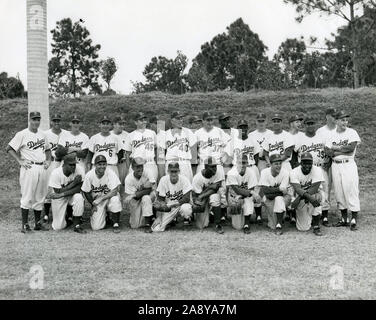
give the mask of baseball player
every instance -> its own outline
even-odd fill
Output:
[[[263,201],[265,205],[268,216],[268,227],[274,230],[278,236],[283,234],[282,228],[283,220],[283,216],[286,211],[287,206],[291,203],[291,195],[288,189],[289,187],[289,171],[283,168],[282,162],[286,159],[281,154],[275,153],[269,157],[271,167],[263,170],[260,177],[259,184],[261,191],[264,196]]]
[[[318,129],[317,130],[317,134],[321,135],[322,136],[328,136],[332,134],[336,129],[336,115],[337,111],[333,108],[328,108],[325,113],[326,123],[326,124]]]
[[[6,150],[17,162],[20,166],[20,175],[21,199],[20,204],[22,216],[22,224],[21,233],[27,233],[32,232],[28,223],[28,215],[30,209],[34,210],[35,222],[35,226],[34,230],[46,230],[40,221],[41,217],[41,213],[47,192],[47,170],[51,162],[51,155],[50,146],[46,134],[39,129],[41,116],[39,112],[30,112],[29,117],[29,124],[27,128],[17,133],[9,143]]]
[[[188,121],[189,127],[189,129],[192,133],[193,134],[202,127],[202,120],[200,117],[196,116],[191,116]],[[191,149],[192,157],[191,165],[192,169],[193,176],[196,174],[197,170],[198,163],[197,144],[195,147]]]
[[[163,146],[162,146],[165,151],[166,149],[166,175],[168,170],[168,164],[177,162],[179,164],[179,168],[180,174],[184,175],[191,183],[193,178],[192,165],[191,167],[192,155],[192,150],[196,143],[196,136],[188,129],[183,127],[183,115],[178,111],[172,113],[171,118],[171,124],[172,128],[166,131],[165,136],[165,141]]]
[[[150,129],[156,133],[157,147],[157,155],[156,159],[158,170],[158,177],[157,181],[159,181],[161,177],[165,175],[165,148],[164,150],[165,143],[165,139],[167,127],[165,121],[160,119],[161,118],[157,115],[153,115],[149,120]]]
[[[122,142],[119,137],[111,133],[110,129],[112,122],[110,118],[106,116],[103,116],[99,123],[100,133],[96,134],[90,138],[87,144],[88,150],[88,166],[94,163],[94,159],[99,155],[103,155],[106,159],[106,164],[108,169],[111,170],[119,177],[118,164],[123,161],[122,152],[120,151],[124,150],[124,146]]]
[[[266,120],[266,115],[263,113],[259,113],[256,117],[256,130],[253,131],[249,133],[249,137],[253,140],[258,142],[260,147],[259,160],[258,158],[257,166],[259,170],[260,174],[263,169],[264,169],[268,167],[268,165],[265,158],[264,149],[264,144],[268,135],[273,132],[272,131],[266,128],[267,123]]]
[[[122,208],[119,190],[121,184],[119,179],[115,172],[107,167],[107,161],[106,156],[99,154],[94,159],[94,168],[87,173],[84,179],[81,189],[86,199],[92,207],[92,214],[90,219],[92,230],[99,230],[105,228],[106,224],[106,210],[112,212],[113,230],[116,234],[120,232],[120,228],[119,224],[120,220],[120,215]]]
[[[148,120],[145,114],[141,112],[137,113],[135,118],[135,122],[137,129],[132,132],[127,136],[125,145],[126,155],[127,168],[130,168],[131,160],[133,158],[142,158],[147,161],[144,166],[144,171],[147,171],[149,177],[153,177],[154,182],[158,180],[158,168],[155,159],[158,159],[157,148],[157,137],[155,132],[151,130],[146,128]]]
[[[180,166],[178,162],[169,162],[168,167],[168,175],[162,177],[158,185],[157,192],[157,200],[153,205],[157,212],[157,218],[154,222],[151,228],[153,232],[163,232],[170,223],[180,215],[187,221],[191,219],[192,215],[192,205],[190,204],[192,187],[188,178],[180,174]]]
[[[126,137],[130,134],[126,131],[124,129],[126,123],[124,117],[120,116],[115,118],[114,121],[113,126],[113,130],[109,133],[116,135],[124,146],[125,145]],[[120,160],[118,164],[119,177],[122,184],[124,183],[124,180],[127,174],[127,168],[124,156],[124,154],[121,154],[122,158]],[[123,153],[124,151],[125,150],[120,151]]]
[[[236,163],[229,172],[227,177],[226,184],[229,188],[228,197],[229,210],[232,216],[232,224],[235,229],[243,229],[244,234],[248,234],[251,232],[250,227],[250,217],[253,213],[254,209],[254,200],[261,204],[261,198],[255,190],[255,188],[258,184],[258,178],[254,170],[249,167],[249,156],[245,153],[236,158]]]
[[[78,233],[87,233],[80,225],[80,217],[82,217],[84,210],[84,199],[81,193],[81,189],[83,180],[82,180],[85,175],[84,169],[77,165],[77,160],[75,154],[71,153],[64,156],[62,166],[54,169],[51,174],[49,182],[49,194],[46,196],[51,200],[53,221],[52,219],[52,228],[55,230],[63,230],[67,225],[66,221],[67,207],[71,206],[73,210],[73,217],[74,231]]]
[[[155,195],[156,183],[155,176],[150,175],[150,171],[143,170],[146,162],[143,158],[136,157],[131,160],[132,171],[128,173],[124,183],[125,197],[125,201],[130,213],[130,224],[131,228],[137,228],[146,227],[145,232],[150,233],[151,229],[153,213],[153,208],[152,204],[155,199]]]
[[[202,127],[202,119],[197,116],[191,116],[188,121],[189,127],[192,131],[193,133]]]
[[[296,199],[292,203],[292,207],[296,209],[296,226],[299,231],[308,231],[313,225],[313,233],[318,236],[322,235],[319,224],[320,220],[322,195],[322,189],[321,185],[324,181],[324,179],[321,168],[313,165],[313,158],[312,154],[308,152],[303,152],[300,157],[301,159],[300,166],[293,169],[290,173],[290,183],[297,195]]]
[[[246,120],[243,119],[238,122],[238,132],[239,136],[234,136],[231,145],[232,146],[231,155],[233,160],[232,162],[235,167],[241,160],[243,155],[246,155],[248,162],[248,166],[252,172],[253,171],[256,178],[256,185],[259,179],[259,172],[257,164],[259,158],[259,154],[261,151],[260,144],[250,136],[248,134],[248,124]],[[257,223],[262,224],[261,209],[261,203],[259,202],[255,204],[256,219]],[[256,192],[259,189],[256,187]]]
[[[77,159],[77,167],[80,167],[85,173],[87,165],[86,162],[86,157],[88,152],[87,145],[89,138],[86,134],[80,131],[81,123],[80,117],[77,115],[73,115],[70,124],[70,131],[67,131],[60,135],[58,145],[63,147],[68,148],[68,153],[75,152]]]
[[[51,128],[45,132],[49,143],[50,143],[51,155],[51,164],[47,171],[47,184],[46,188],[48,189],[48,182],[51,174],[53,170],[61,165],[61,159],[57,159],[55,155],[59,140],[61,136],[66,134],[68,131],[61,129],[61,119],[62,121],[61,115],[57,114],[53,114],[51,117]],[[46,198],[44,206],[44,219],[43,217],[44,222],[48,222],[49,218],[49,214],[51,206],[51,200]]]
[[[326,138],[317,133],[316,128],[316,121],[313,117],[309,116],[304,119],[305,132],[297,142],[296,141],[295,150],[298,154],[298,158],[299,164],[301,161],[301,157],[303,153],[308,152],[312,154],[313,160],[313,165],[319,167],[322,171],[323,176],[324,180],[321,184],[323,190],[322,197],[323,195],[322,204],[322,223],[325,227],[329,225],[328,220],[328,210],[330,209],[330,205],[328,196],[329,192],[329,186],[330,178],[329,169],[331,165],[331,159],[326,155],[325,150],[325,142]]]
[[[299,115],[293,115],[289,120],[289,132],[293,138],[294,140],[294,146],[300,140],[303,134],[301,131],[303,119],[303,117]],[[292,168],[299,166],[299,164],[297,152],[294,151],[296,150],[292,150],[292,154],[290,162]]]
[[[357,165],[354,160],[357,146],[360,144],[361,140],[356,130],[348,127],[348,122],[349,114],[343,111],[341,111],[336,114],[336,123],[337,127],[333,134],[329,136],[326,142],[326,154],[332,158],[332,176],[335,196],[338,206],[341,211],[342,218],[335,226],[348,226],[349,222],[348,215],[348,209],[353,214],[350,222],[350,229],[353,231],[357,230],[357,215],[360,210],[359,189],[359,181]]]
[[[201,230],[209,225],[209,211],[212,211],[214,215],[215,231],[220,234],[225,233],[221,224],[221,211],[222,197],[225,196],[225,179],[223,170],[218,170],[218,165],[215,158],[211,157],[208,157],[204,165],[203,169],[197,172],[193,179],[192,185],[193,211],[195,215],[196,226]]]

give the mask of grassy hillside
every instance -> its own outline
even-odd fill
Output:
[[[373,186],[375,175],[373,165],[376,159],[375,152],[376,128],[376,89],[369,88],[360,90],[340,89],[286,91],[280,92],[269,92],[265,91],[244,93],[220,92],[205,94],[195,93],[178,96],[158,93],[136,95],[100,97],[85,97],[77,99],[63,99],[50,101],[51,112],[59,111],[66,120],[62,126],[67,128],[70,116],[74,113],[81,114],[84,120],[83,131],[90,135],[98,131],[98,120],[104,113],[113,117],[123,112],[128,117],[127,130],[131,131],[134,127],[132,117],[134,113],[141,110],[150,115],[159,114],[162,119],[167,119],[173,110],[179,109],[189,116],[194,114],[201,115],[204,110],[211,110],[216,113],[227,111],[237,119],[244,118],[250,122],[252,128],[255,114],[261,111],[269,114],[278,110],[286,114],[286,119],[294,112],[310,113],[316,115],[319,119],[324,119],[324,111],[329,107],[342,108],[352,114],[351,126],[355,128],[361,136],[363,144],[358,150],[357,156],[361,177],[362,187]],[[22,99],[0,101],[0,132],[2,137],[0,146],[2,151],[16,132],[26,127],[27,123],[27,101]],[[8,155],[0,158],[0,177],[15,177],[18,172],[18,168]]]

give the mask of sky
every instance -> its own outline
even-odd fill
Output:
[[[81,18],[90,32],[94,43],[101,45],[100,58],[114,57],[119,67],[111,86],[119,93],[127,94],[132,91],[131,81],[145,81],[142,72],[153,56],[163,55],[169,58],[175,58],[178,50],[182,51],[190,61],[199,53],[201,45],[210,40],[216,35],[226,31],[226,27],[240,17],[247,23],[252,31],[257,33],[268,48],[267,55],[272,58],[280,45],[285,39],[303,36],[308,40],[311,35],[319,39],[317,46],[324,45],[324,38],[330,38],[332,33],[345,22],[340,18],[314,15],[307,18],[300,24],[295,21],[296,14],[293,6],[287,5],[281,0],[117,0],[47,0],[48,30],[52,30],[59,20],[68,17],[75,21]],[[0,72],[7,72],[9,76],[19,76],[26,87],[26,0],[0,0]],[[48,31],[48,47],[49,59],[51,56],[51,37]]]

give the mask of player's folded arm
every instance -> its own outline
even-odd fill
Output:
[[[262,194],[264,194],[267,199],[272,200],[276,197],[279,196],[283,196],[282,190],[281,192],[279,188],[279,187],[264,186],[262,185],[260,186]]]
[[[240,195],[246,198],[247,197],[248,197],[252,196],[251,191],[250,189],[241,188],[240,186],[236,185],[230,185],[229,187],[238,195]]]
[[[185,193],[181,199],[179,201],[179,205],[185,204],[186,203],[190,203],[191,193],[191,191],[190,191],[186,193]]]
[[[69,185],[63,188],[53,188],[55,193],[62,195],[62,197],[68,197],[81,192],[82,182],[79,182],[81,183]]]
[[[137,191],[136,192],[134,196],[135,199],[138,200],[142,198],[143,196],[148,195],[152,192],[153,189],[151,187],[149,188],[145,188],[141,190]]]

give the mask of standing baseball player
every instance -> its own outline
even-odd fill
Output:
[[[157,213],[157,218],[154,222],[151,228],[153,232],[163,232],[170,223],[180,215],[184,218],[185,221],[189,221],[192,216],[192,205],[190,204],[192,187],[188,178],[180,174],[179,163],[177,162],[168,162],[168,174],[161,178],[157,190],[157,200],[153,205]]]
[[[161,118],[157,115],[153,115],[149,120],[150,129],[156,133],[156,142],[157,140],[156,149],[157,147],[156,161],[158,169],[158,177],[157,181],[159,181],[161,177],[165,175],[165,151],[164,147],[165,145],[166,127],[166,123],[165,121],[160,119]]]
[[[249,136],[253,141],[257,141],[259,143],[260,149],[259,158],[257,164],[257,165],[260,175],[262,170],[268,167],[268,164],[265,157],[264,150],[264,144],[268,135],[273,132],[272,131],[266,128],[267,123],[267,119],[265,114],[263,113],[259,113],[256,117],[256,130],[252,131],[249,135]]]
[[[190,130],[192,133],[193,134],[202,127],[202,119],[199,117],[195,115],[196,116],[191,116],[188,120],[189,127],[188,130]],[[195,147],[191,149],[192,157],[191,165],[192,169],[193,176],[196,174],[198,165],[198,160],[197,147],[197,143]],[[195,138],[196,140],[196,135]]]
[[[188,119],[189,129],[191,129],[193,133],[202,127],[202,119],[195,115],[196,116],[192,116]]]
[[[34,210],[35,222],[35,226],[34,230],[46,230],[40,221],[41,217],[41,213],[47,192],[47,170],[51,162],[51,155],[50,146],[45,132],[39,130],[41,116],[39,112],[30,112],[29,117],[29,124],[27,128],[17,133],[7,146],[6,150],[17,162],[20,166],[20,176],[19,180],[21,189],[21,199],[20,204],[22,216],[22,224],[21,233],[29,233],[31,230],[28,221],[29,210]]]
[[[115,172],[107,167],[107,161],[106,156],[99,154],[94,158],[94,168],[87,173],[84,179],[81,189],[86,199],[92,207],[92,214],[90,219],[92,230],[100,230],[106,227],[106,216],[107,210],[112,213],[113,229],[115,233],[120,233],[120,215],[122,208],[119,192],[120,184],[121,184],[119,179]]]
[[[328,213],[330,206],[328,195],[329,191],[329,169],[331,165],[331,159],[326,155],[325,150],[325,142],[326,138],[317,133],[316,128],[316,121],[313,117],[309,116],[304,119],[305,132],[297,142],[296,141],[295,150],[298,155],[298,160],[300,164],[302,154],[308,152],[312,154],[313,160],[313,165],[320,168],[323,174],[324,180],[321,184],[323,191],[322,193],[323,197],[322,202],[322,223],[325,227],[329,225],[328,220]]]
[[[75,153],[77,160],[77,166],[85,172],[87,166],[86,161],[86,157],[88,152],[87,145],[89,138],[86,134],[80,131],[81,123],[80,117],[77,115],[73,115],[70,125],[70,131],[67,131],[60,135],[58,145],[68,149],[68,153]]]
[[[308,152],[305,152],[300,155],[301,160],[300,165],[291,171],[290,176],[290,183],[297,195],[296,199],[292,202],[292,207],[296,209],[296,226],[299,231],[308,231],[313,225],[313,233],[318,236],[322,235],[319,224],[320,220],[322,195],[322,189],[321,185],[324,181],[324,179],[321,168],[313,165],[313,158],[312,154]]]
[[[87,144],[88,150],[88,165],[94,164],[94,159],[99,155],[103,155],[106,159],[107,169],[112,170],[119,178],[118,166],[119,162],[123,161],[122,150],[124,150],[123,144],[119,137],[111,133],[110,130],[112,122],[107,116],[103,116],[99,124],[100,129],[100,133],[96,134],[90,138]]]
[[[169,164],[177,162],[179,165],[179,173],[185,176],[191,183],[193,178],[192,168],[191,164],[192,158],[192,150],[196,143],[196,136],[188,129],[183,127],[183,115],[178,111],[172,113],[171,118],[171,124],[172,128],[168,130],[165,134],[165,143],[163,147],[166,151],[166,174],[167,174]]]
[[[294,142],[295,146],[301,138],[303,134],[301,131],[302,125],[303,117],[299,115],[293,115],[289,120],[289,132],[293,138]],[[292,154],[290,162],[292,169],[298,166],[299,166],[299,164],[297,152],[294,151],[296,150],[292,150]]]
[[[218,165],[214,157],[208,157],[204,165],[203,169],[197,172],[193,179],[192,185],[193,211],[195,214],[195,219],[196,225],[199,229],[203,229],[209,225],[209,212],[212,211],[214,215],[215,231],[220,234],[223,234],[224,232],[221,222],[221,205],[223,204],[222,199],[225,187],[225,179],[223,170],[218,170]]]
[[[84,169],[77,165],[77,160],[75,154],[71,153],[64,156],[62,166],[55,168],[51,174],[49,182],[49,193],[47,197],[51,200],[53,221],[52,222],[52,228],[55,230],[61,230],[67,227],[66,221],[67,207],[70,206],[72,207],[74,231],[78,233],[87,233],[80,225],[80,218],[82,217],[84,210],[84,199],[81,193],[82,182],[85,175]]]
[[[261,191],[264,196],[263,201],[265,204],[268,217],[268,227],[274,230],[278,236],[283,234],[282,228],[283,220],[283,216],[286,211],[287,206],[291,203],[291,195],[288,189],[289,187],[289,171],[283,168],[282,164],[285,158],[281,155],[276,153],[269,156],[271,167],[263,170],[260,177],[259,184]]]
[[[336,115],[337,111],[333,108],[328,108],[325,113],[326,123],[326,124],[318,129],[317,130],[317,134],[321,135],[322,136],[328,136],[332,134],[336,129]]]
[[[150,171],[145,171],[144,168],[146,161],[142,158],[137,157],[132,159],[131,162],[132,171],[129,172],[125,180],[124,186],[125,194],[125,203],[130,213],[130,220],[129,220],[131,228],[137,228],[146,227],[145,232],[150,233],[151,229],[153,213],[153,206],[152,204],[155,198],[156,181],[154,176],[150,175]]]
[[[338,206],[341,211],[342,219],[335,225],[339,227],[349,225],[348,210],[353,214],[350,222],[350,229],[353,231],[357,230],[357,217],[360,210],[359,189],[359,181],[357,165],[354,159],[355,157],[357,147],[361,141],[357,131],[348,127],[348,122],[349,114],[343,111],[339,111],[336,116],[336,123],[337,127],[333,134],[329,136],[326,142],[326,154],[332,158],[332,174],[335,196]]]
[[[229,172],[227,177],[226,184],[229,188],[228,197],[229,210],[232,217],[232,225],[236,230],[243,229],[244,233],[248,234],[251,232],[250,225],[250,218],[254,210],[254,200],[261,204],[261,198],[255,190],[255,188],[258,184],[258,178],[256,173],[249,165],[249,157],[245,152],[236,158],[236,162],[233,167]]]
[[[148,123],[148,119],[144,113],[140,112],[136,113],[135,122],[137,129],[132,132],[127,136],[125,145],[127,166],[131,170],[130,166],[132,158],[141,158],[145,160],[144,171],[148,172],[148,176],[153,178],[154,182],[158,180],[158,168],[156,163],[156,159],[158,159],[157,146],[157,137],[155,132],[151,130],[146,128]]]
[[[124,130],[124,128],[126,123],[124,117],[120,116],[121,117],[117,117],[114,119],[113,130],[109,133],[113,134],[118,137],[124,147],[126,140],[127,135],[128,137],[128,132]],[[124,180],[127,174],[127,168],[124,156],[124,154],[121,154],[122,158],[120,160],[118,164],[119,177],[122,184],[124,183]],[[121,151],[124,153],[124,150]]]
[[[61,129],[61,123],[62,117],[58,114],[53,114],[51,117],[51,128],[45,132],[49,143],[50,143],[51,155],[51,164],[47,171],[47,184],[46,188],[48,189],[48,182],[51,174],[53,170],[61,165],[61,159],[57,159],[55,154],[58,144],[59,140],[61,136],[66,134],[68,131]],[[46,198],[44,206],[44,219],[43,217],[44,222],[48,222],[49,218],[49,214],[51,206],[51,200]]]

